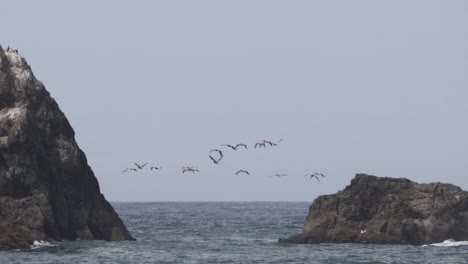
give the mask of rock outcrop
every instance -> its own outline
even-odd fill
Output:
[[[0,249],[24,248],[36,240],[65,240],[86,239],[115,240],[133,240],[121,220],[101,193],[97,180],[88,164],[84,153],[78,146],[74,138],[74,131],[63,113],[42,83],[35,78],[27,62],[13,49],[3,49],[0,45]]]
[[[450,238],[457,240],[468,240],[468,193],[460,188],[450,184],[439,183],[419,184],[403,178],[376,177],[364,174],[357,174],[349,186],[335,194],[319,196],[312,204],[304,224],[303,233],[278,241],[287,243],[355,243],[392,244],[405,244],[420,245],[441,242]]]

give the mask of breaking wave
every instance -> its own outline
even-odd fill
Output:
[[[52,244],[46,241],[41,241],[43,240],[39,241],[35,240],[33,243],[33,245],[31,245],[31,249],[37,249],[45,247],[54,247],[59,245],[53,244]]]
[[[440,243],[428,244],[430,245],[429,246],[444,247],[449,247],[464,246],[468,246],[468,241],[456,241],[453,239],[448,239]],[[427,246],[428,246],[428,245],[424,245]]]

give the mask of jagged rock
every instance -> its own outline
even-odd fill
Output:
[[[457,240],[468,240],[468,193],[460,188],[450,184],[439,183],[419,184],[403,178],[378,177],[364,174],[357,174],[349,186],[335,194],[319,196],[310,207],[309,212],[304,224],[303,233],[278,241],[286,243],[363,243],[386,244],[410,244],[417,245],[441,242],[450,238]]]
[[[30,246],[34,241],[39,239],[34,239],[36,234],[32,234],[30,230],[20,226],[15,226],[10,223],[0,223],[0,250],[4,250],[25,249],[30,248]]]
[[[0,45],[0,229],[6,232],[0,232],[0,249],[21,248],[32,241],[50,239],[59,240],[90,239],[113,240],[133,240],[126,228],[112,207],[100,192],[97,180],[87,162],[85,155],[74,140],[74,131],[55,101],[49,94],[42,83],[35,78],[27,62],[16,51],[9,49],[4,50]]]

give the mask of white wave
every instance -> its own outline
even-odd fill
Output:
[[[463,246],[468,246],[468,241],[456,241],[453,239],[448,239],[440,243],[428,244],[431,246],[442,247],[446,247]]]
[[[226,236],[224,237],[219,237],[219,239],[221,239],[231,241],[244,241],[255,242],[272,243],[272,242],[277,243],[279,239],[275,238],[257,238],[251,237],[233,236]]]
[[[31,245],[31,249],[37,249],[45,247],[54,247],[59,245],[49,243],[49,242],[41,240],[42,241],[38,241],[36,239],[33,243],[33,245]]]
[[[278,239],[268,238],[263,238],[261,239],[256,239],[256,241],[266,242],[267,243],[277,243],[278,241]]]

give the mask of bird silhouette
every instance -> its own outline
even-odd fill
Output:
[[[162,167],[152,166],[151,165],[150,170],[158,170],[162,169]]]
[[[266,147],[266,143],[262,142],[257,142],[256,144],[255,142],[254,148]]]
[[[250,175],[250,173],[248,171],[244,170],[240,170],[236,172],[235,175],[237,175],[241,173],[246,173],[244,174]]]
[[[242,143],[240,143],[236,145],[235,149],[237,150],[238,147],[242,146],[246,149],[247,149],[247,145]]]
[[[231,148],[231,149],[236,150],[236,147],[229,144],[221,144],[221,146],[223,146]]]
[[[312,174],[310,173],[303,176],[305,177],[309,177],[309,179],[316,178],[316,179],[319,183],[320,181],[318,176],[320,176],[324,178],[325,177],[322,173],[318,173],[317,172],[313,173]]]
[[[221,150],[217,149],[213,149],[209,152],[211,153],[214,152],[218,152],[220,156],[218,159],[214,159],[210,154],[209,157],[213,162],[215,164],[219,164],[219,161],[223,158],[223,154]]]
[[[148,163],[149,162],[147,162],[142,165],[140,165],[135,162],[134,164],[139,168],[137,169],[141,169],[140,170],[144,168]]]
[[[286,174],[277,174],[270,176],[271,177],[284,177],[289,175]]]
[[[242,143],[240,143],[235,146],[228,144],[221,144],[221,146],[229,147],[230,148],[234,150],[237,150],[237,148],[242,146],[243,147],[246,149],[247,149],[247,145]]]
[[[277,146],[277,144],[270,141],[264,140],[263,139],[263,143],[267,144],[271,146]]]
[[[199,170],[197,169],[192,168],[194,167],[182,167],[183,170],[182,173],[189,172],[189,171],[193,173],[194,174],[196,173],[194,172],[199,172]]]

